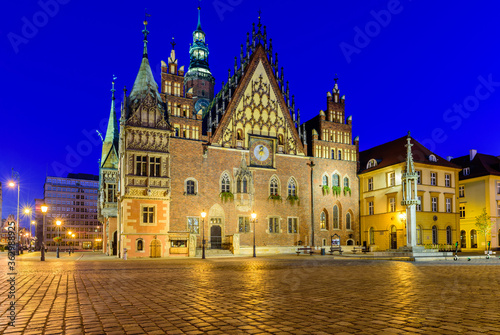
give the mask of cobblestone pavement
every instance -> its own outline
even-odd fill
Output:
[[[498,311],[500,300],[500,259],[496,257],[489,260],[421,262],[409,262],[358,260],[327,256],[280,256],[251,258],[175,259],[118,260],[114,258],[92,253],[68,255],[64,253],[58,261],[50,252],[46,262],[39,262],[39,254],[24,254],[16,259],[17,274],[16,291],[16,327],[7,326],[8,289],[6,253],[0,253],[2,268],[0,290],[0,334],[391,334],[395,333],[418,334],[500,334],[500,318]]]

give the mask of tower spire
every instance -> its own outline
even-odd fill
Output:
[[[197,8],[198,10],[198,17],[197,30],[202,30],[201,25],[201,0],[199,0],[199,4]]]
[[[143,22],[144,26],[144,30],[142,32],[144,35],[143,44],[144,42],[143,54],[143,58],[148,58],[147,47],[148,40],[147,39],[149,32],[147,29],[147,25],[148,23],[147,18],[151,16],[151,15],[147,13],[146,8],[145,10],[145,18]]]

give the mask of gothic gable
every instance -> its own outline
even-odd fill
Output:
[[[240,147],[249,148],[249,139],[251,135],[272,137],[277,139],[278,147],[278,152],[289,154],[304,155],[304,149],[277,82],[272,73],[272,69],[263,48],[259,46],[253,55],[249,65],[224,114],[219,125],[214,134],[211,143],[226,147]]]

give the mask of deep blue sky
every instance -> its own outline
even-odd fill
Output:
[[[341,94],[346,94],[346,113],[353,116],[354,136],[359,135],[361,150],[404,136],[410,128],[415,138],[442,156],[462,156],[472,148],[484,153],[500,155],[500,142],[498,132],[500,104],[500,27],[498,23],[500,4],[497,0],[462,1],[401,0],[398,6],[396,1],[289,1],[211,0],[202,2],[202,23],[210,50],[210,65],[216,79],[216,91],[220,87],[246,39],[259,9],[282,66],[304,121],[326,108],[326,92],[333,88],[335,74],[338,74]],[[21,175],[21,205],[42,196],[45,175],[65,174],[70,171],[56,172],[53,164],[65,165],[73,172],[98,174],[99,145],[90,145],[84,132],[92,135],[109,113],[111,76],[116,74],[119,99],[124,85],[131,89],[141,61],[144,8],[150,13],[149,57],[155,76],[159,82],[159,63],[169,57],[172,35],[176,40],[176,49],[180,64],[188,65],[188,51],[192,31],[196,28],[197,1],[102,1],[60,0],[59,8],[50,7],[52,16],[41,14],[42,8],[38,1],[11,1],[3,4],[0,25],[0,64],[1,74],[0,109],[2,124],[2,141],[0,147],[0,180],[3,184],[3,218],[16,211],[17,193],[5,187],[13,166]],[[375,24],[374,13],[392,10],[390,17],[379,15],[384,24]],[[82,153],[79,160],[67,161],[68,150]],[[469,111],[462,109],[462,116],[453,111],[453,105],[465,104]],[[34,31],[22,27],[35,21],[41,26]],[[368,40],[356,36],[367,29],[370,35]],[[346,48],[358,48],[346,57]],[[479,86],[485,81],[493,81],[487,88]],[[40,3],[54,3],[49,0]]]

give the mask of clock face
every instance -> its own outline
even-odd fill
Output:
[[[195,111],[198,112],[200,111],[200,109],[204,110],[209,105],[209,101],[207,99],[201,98],[195,104]]]
[[[250,155],[250,162],[252,166],[269,167],[273,167],[273,147],[274,141],[270,139],[254,138],[252,137],[250,140],[250,149],[249,147]]]

